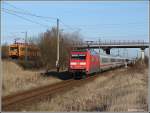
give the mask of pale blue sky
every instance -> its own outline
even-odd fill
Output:
[[[65,24],[69,25],[73,30],[60,23],[60,29],[63,29],[63,32],[72,32],[80,29],[80,33],[84,38],[84,40],[97,40],[101,37],[101,40],[143,40],[148,41],[149,33],[148,35],[149,27],[148,25],[149,21],[149,10],[148,1],[127,1],[123,2],[119,1],[106,1],[108,2],[100,1],[93,1],[95,2],[90,1],[86,2],[80,1],[76,2],[70,1],[63,2],[37,1],[36,2],[30,1],[5,1],[7,2],[2,4],[2,7],[7,9],[20,11],[19,8],[18,10],[5,3],[8,3],[32,13],[43,16],[47,16],[61,19]],[[28,31],[28,36],[36,36],[40,33],[45,31],[47,28],[21,19],[13,15],[8,14],[1,11],[1,17],[2,26],[1,24],[2,32],[2,43],[13,43],[15,37],[24,38],[24,34],[20,32]],[[56,25],[56,20],[52,19],[46,21],[35,17],[29,16],[19,15],[24,17],[43,24],[48,26],[50,28]]]

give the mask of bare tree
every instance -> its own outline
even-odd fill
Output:
[[[47,30],[46,32],[40,34],[39,38],[38,43],[40,49],[41,55],[41,59],[43,64],[45,68],[49,69],[51,68],[55,68],[56,57],[57,53],[57,32],[56,28],[52,28],[51,30]],[[60,31],[60,60],[60,68],[61,66],[64,70],[64,68],[68,66],[67,65],[69,58],[69,54],[71,50],[72,46],[72,42],[74,41],[74,42],[78,41],[82,41],[80,37],[79,33],[73,32],[75,33],[63,33]]]

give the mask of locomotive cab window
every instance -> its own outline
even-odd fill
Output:
[[[86,59],[86,55],[78,54],[73,54],[71,57],[71,59],[81,60],[85,60]]]
[[[19,48],[17,47],[10,47],[10,50],[13,51],[17,50]]]

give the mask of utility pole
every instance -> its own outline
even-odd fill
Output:
[[[25,33],[25,40],[24,38],[25,42],[25,61],[27,61],[27,30],[26,32],[22,32],[20,33]]]
[[[137,60],[138,58],[138,49],[137,51]]]
[[[21,39],[19,38],[15,38],[14,41],[14,43],[17,43],[17,40]]]
[[[64,63],[63,52],[63,46],[64,48],[63,41],[63,37],[61,40],[62,44],[62,48],[61,46],[62,50],[61,48],[62,53],[61,51],[62,64],[62,71],[64,67],[64,65],[65,61]]]
[[[118,49],[118,57],[119,55],[119,47]]]
[[[88,49],[90,49],[89,46],[90,48],[89,42],[90,42],[91,45],[93,42],[93,41],[86,41],[87,43]]]
[[[25,46],[26,44],[25,49],[25,60],[27,63],[27,30],[25,33]]]
[[[125,57],[125,47],[123,50],[123,57]]]
[[[17,39],[13,39],[15,40],[15,45],[17,41]]]
[[[128,49],[127,51],[127,59],[128,57]]]
[[[101,39],[99,37],[99,55],[100,53],[100,47]]]
[[[56,64],[57,72],[59,72],[59,19],[57,17],[57,57]]]

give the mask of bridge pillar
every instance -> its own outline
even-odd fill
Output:
[[[141,58],[143,61],[145,56],[144,52],[145,48],[141,48]]]
[[[103,50],[107,53],[105,54],[110,54],[110,48],[107,48]]]

